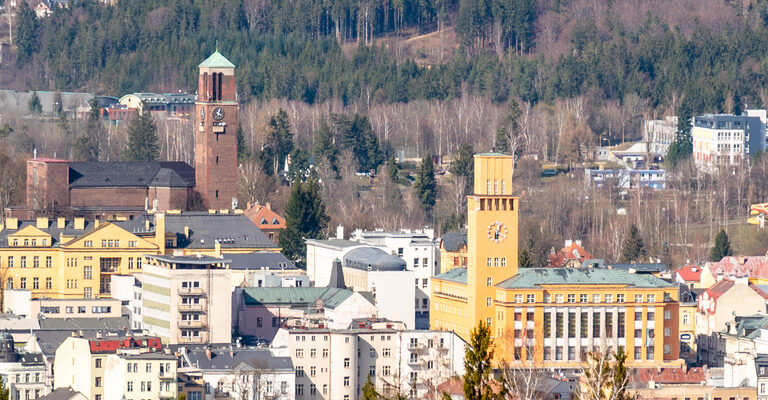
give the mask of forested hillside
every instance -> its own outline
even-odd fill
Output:
[[[130,0],[107,8],[89,0],[76,1],[70,9],[57,9],[51,16],[36,21],[29,10],[21,10],[17,23],[18,60],[5,68],[5,86],[57,90],[87,90],[116,95],[132,91],[194,89],[195,66],[214,49],[217,39],[221,50],[237,64],[241,98],[286,98],[315,103],[334,98],[347,102],[403,102],[415,99],[445,99],[457,96],[464,87],[497,103],[516,96],[526,102],[548,102],[590,92],[606,99],[622,99],[630,93],[649,100],[654,107],[691,92],[694,110],[721,110],[734,103],[763,104],[763,88],[768,77],[768,36],[765,24],[766,2],[762,0],[731,5],[721,1],[690,2],[632,1],[597,2],[558,0],[489,0],[277,1],[255,0]],[[399,39],[442,29],[454,29],[460,46],[444,57],[444,62],[428,66],[416,64],[399,52]],[[670,8],[677,3],[690,5],[687,9]]]

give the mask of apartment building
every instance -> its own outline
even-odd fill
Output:
[[[107,393],[105,378],[108,356],[117,354],[120,349],[153,349],[157,351],[162,350],[161,340],[157,337],[131,336],[126,337],[114,336],[106,337],[99,335],[91,338],[72,336],[63,341],[56,351],[54,362],[54,388],[70,387],[86,396],[89,400],[104,400]],[[151,397],[150,393],[143,394]]]
[[[395,254],[406,262],[406,270],[414,271],[415,293],[414,305],[417,328],[426,330],[429,326],[430,278],[440,273],[440,240],[435,238],[434,229],[425,228],[420,230],[386,231],[382,230],[366,231],[359,229],[352,233],[351,239],[371,244],[386,246],[391,254]]]
[[[674,141],[676,138],[678,120],[677,116],[667,116],[662,120],[645,120],[644,125],[644,142],[648,143],[650,152],[656,154],[663,156],[667,154],[669,147]]]
[[[216,398],[233,398],[241,400],[258,400],[262,399],[281,400],[294,400],[296,376],[291,359],[287,354],[278,354],[269,348],[250,348],[234,347],[229,344],[215,344],[203,346],[187,345],[174,346],[175,351],[179,356],[180,367],[185,371],[185,375],[193,377],[204,385],[203,398],[189,400],[212,400]]]
[[[184,213],[180,212],[145,214],[133,220],[107,222],[77,218],[73,220],[40,218],[29,222],[8,217],[0,228],[0,269],[7,270],[1,284],[7,289],[30,290],[32,298],[78,298],[111,297],[111,276],[141,273],[144,255],[191,255],[204,254],[218,257],[223,253],[247,253],[257,251],[280,251],[243,213],[199,212]]]
[[[147,348],[137,349],[118,349],[116,353],[107,355],[104,369],[104,383],[105,391],[104,400],[140,400],[155,399],[159,400],[172,399],[177,399],[177,358],[168,352]]]
[[[149,256],[145,258],[142,277],[142,328],[161,338],[164,343],[231,343],[231,272],[229,268],[230,260],[206,256]]]
[[[293,362],[296,373],[295,393],[297,399],[357,399],[362,394],[361,389],[369,375],[378,391],[388,398],[398,393],[409,398],[423,397],[428,393],[433,393],[437,386],[451,376],[463,374],[464,341],[452,332],[406,330],[402,323],[383,320],[357,320],[346,330],[320,329],[281,329],[273,341],[273,348],[286,348]]]
[[[49,393],[51,388],[46,384],[48,380],[49,375],[43,360],[42,354],[36,353],[19,352],[15,349],[14,340],[10,333],[6,332],[0,332],[0,377],[2,377],[4,388],[8,390],[10,400],[19,400],[36,399]]]
[[[721,166],[730,166],[745,162],[750,155],[765,149],[766,141],[766,110],[746,110],[743,115],[718,114],[708,114],[694,117],[692,130],[693,156],[695,162],[701,169],[712,170]]]
[[[116,299],[106,298],[76,299],[30,299],[30,291],[8,290],[4,292],[4,312],[9,312],[21,316],[33,318],[37,318],[42,315],[46,318],[118,318],[122,316],[121,301]]]

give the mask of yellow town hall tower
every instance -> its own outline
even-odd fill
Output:
[[[538,367],[578,368],[582,366],[589,351],[624,348],[630,365],[637,367],[679,365],[678,292],[676,286],[650,275],[600,268],[518,268],[518,233],[519,199],[512,195],[513,157],[505,154],[487,153],[475,155],[475,176],[474,193],[468,195],[467,267],[453,269],[433,278],[430,317],[430,328],[453,331],[469,342],[471,330],[480,322],[490,327],[496,350],[496,360],[531,364]]]

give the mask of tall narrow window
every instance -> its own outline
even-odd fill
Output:
[[[218,73],[217,86],[218,84],[218,100],[222,100],[222,81],[223,73]]]
[[[217,73],[213,73],[212,76],[212,83],[213,97],[212,95],[213,100],[216,100],[217,98],[218,93],[217,92]]]
[[[206,97],[204,99],[208,100],[210,97],[208,86],[208,74],[206,71],[203,75],[203,83],[204,87],[203,89],[203,93]]]

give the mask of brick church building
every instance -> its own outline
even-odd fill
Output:
[[[81,162],[37,157],[27,161],[26,205],[5,208],[4,217],[16,217],[20,219],[31,219],[37,215],[72,214],[79,217],[109,219],[132,218],[149,210],[230,209],[237,194],[237,126],[238,106],[236,97],[235,66],[217,51],[199,65],[198,96],[195,106],[195,167],[183,162]]]

